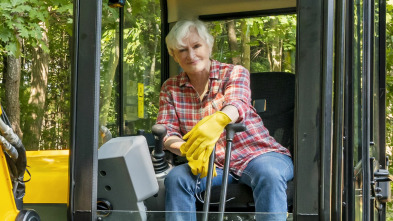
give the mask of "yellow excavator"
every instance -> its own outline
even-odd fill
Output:
[[[9,221],[7,220],[26,221],[38,221],[41,219],[35,210],[23,208],[23,199],[25,195],[25,183],[29,181],[31,178],[25,179],[25,173],[30,177],[30,172],[26,169],[27,163],[26,151],[20,139],[13,131],[6,115],[2,108],[0,106],[0,144],[3,151],[0,151],[0,156],[1,160],[0,165],[0,193],[1,197],[0,216],[0,220]]]

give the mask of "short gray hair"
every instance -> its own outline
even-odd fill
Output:
[[[202,21],[198,20],[179,20],[171,30],[166,37],[166,41],[168,52],[172,57],[174,49],[177,49],[185,45],[183,44],[183,40],[190,32],[190,28],[195,28],[200,37],[206,42],[211,51],[214,43],[214,38],[209,32],[206,26]]]

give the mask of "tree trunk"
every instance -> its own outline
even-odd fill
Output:
[[[20,113],[19,90],[20,86],[21,66],[21,56],[17,57],[10,55],[7,58],[7,70],[4,77],[5,85],[5,105],[4,103],[6,113],[14,131],[19,137],[21,139],[23,138],[23,134],[20,128]],[[21,46],[21,39],[17,36],[18,39]],[[21,54],[20,52],[15,54]],[[20,51],[20,46],[19,49]]]
[[[241,23],[241,27],[242,49],[242,55],[243,53],[242,60],[242,66],[244,66],[247,70],[251,71],[250,68],[250,43],[250,33],[248,25],[247,25],[245,20],[242,20]]]
[[[45,110],[46,94],[48,82],[49,55],[45,52],[40,47],[36,47],[32,49],[32,57],[31,86],[30,97],[28,103],[33,110],[30,116],[32,120],[29,126],[28,131],[25,135],[25,140],[29,141],[29,146],[35,150],[39,149],[39,143],[44,114]],[[42,41],[48,46],[47,28],[43,22],[40,25],[44,31],[42,33]]]
[[[267,45],[269,53],[268,54],[269,61],[270,65],[270,71],[276,72],[275,71],[279,72],[281,71],[282,61],[282,39],[281,39],[277,36],[270,42],[271,44],[272,45]],[[277,19],[273,19],[272,22],[271,26],[274,27],[279,24]],[[270,51],[269,49],[270,46]]]
[[[229,43],[230,50],[232,54],[232,63],[236,65],[241,64],[241,60],[240,57],[236,56],[234,56],[238,51],[237,41],[235,29],[235,24],[234,20],[232,20],[227,23],[227,27]]]
[[[117,67],[119,63],[119,37],[118,32],[114,32],[116,33],[113,40],[115,42],[110,46],[112,47],[111,51],[110,58],[108,61],[108,67],[105,72],[101,72],[101,73],[103,80],[103,85],[101,88],[100,95],[101,93],[100,100],[100,115],[99,124],[105,126],[106,126],[107,122],[107,119],[110,107],[111,98],[114,79],[116,72]]]
[[[153,87],[154,87],[155,83],[155,74],[156,58],[156,54],[158,45],[159,27],[157,23],[155,26],[155,39],[153,47],[152,58],[152,62],[150,70],[150,86]]]

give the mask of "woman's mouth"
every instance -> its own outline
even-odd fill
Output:
[[[187,64],[191,65],[194,65],[198,63],[200,61],[198,60],[194,60],[192,61],[191,61]]]

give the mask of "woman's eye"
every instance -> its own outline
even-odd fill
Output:
[[[199,44],[198,44],[194,46],[194,49],[196,49],[202,46]]]

